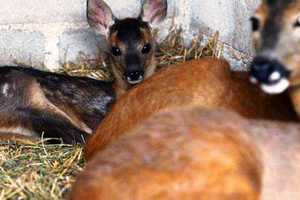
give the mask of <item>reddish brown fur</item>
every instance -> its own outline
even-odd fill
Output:
[[[98,128],[95,134],[91,137],[86,146],[86,158],[89,159],[106,144],[114,138],[129,131],[132,128],[140,123],[154,113],[164,108],[185,106],[186,105],[195,105],[210,108],[220,107],[234,110],[246,117],[257,118],[265,118],[286,120],[295,119],[295,115],[290,107],[289,102],[285,96],[278,96],[274,97],[266,95],[261,92],[246,80],[232,77],[227,63],[223,61],[210,59],[203,59],[198,61],[193,61],[174,66],[170,66],[151,77],[143,83],[134,88],[116,102],[111,111],[101,123]]]
[[[76,200],[82,199],[89,200],[163,200],[239,200],[258,200],[261,194],[262,180],[261,153],[257,151],[257,147],[245,133],[243,129],[246,125],[246,121],[235,114],[228,112],[216,111],[212,112],[193,107],[188,109],[166,111],[153,116],[139,127],[110,144],[105,150],[98,153],[87,165],[85,170],[79,177],[73,188],[71,199]]]
[[[189,108],[172,109],[156,114],[133,130],[110,144],[102,151],[97,153],[88,163],[85,170],[79,177],[72,190],[71,199],[115,200],[119,199],[128,200],[186,200],[227,200],[238,199],[242,200],[255,199],[267,200],[282,199],[296,200],[300,198],[300,126],[296,124],[265,121],[247,120],[234,113],[223,110],[209,110],[197,107],[187,107]]]

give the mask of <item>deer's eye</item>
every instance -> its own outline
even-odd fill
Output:
[[[252,29],[253,32],[259,31],[260,27],[260,20],[256,17],[255,16],[250,18]]]
[[[300,17],[298,18],[297,19],[293,25],[294,28],[299,28],[300,26]]]
[[[152,48],[150,43],[148,43],[144,45],[142,49],[142,52],[143,54],[147,54],[151,51],[151,47]]]
[[[111,51],[114,56],[118,56],[122,55],[121,49],[117,47],[113,47],[112,46]]]

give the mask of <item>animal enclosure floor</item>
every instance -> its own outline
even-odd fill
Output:
[[[66,195],[74,180],[74,178],[82,169],[83,165],[82,152],[82,148],[79,146],[55,145],[46,145],[42,143],[23,145],[9,142],[0,145],[0,199],[60,199],[67,196]]]

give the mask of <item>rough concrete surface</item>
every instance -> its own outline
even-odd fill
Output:
[[[0,11],[0,65],[13,65],[20,64],[32,66],[42,69],[47,69],[51,71],[57,71],[63,65],[70,62],[79,64],[81,62],[93,64],[99,55],[99,47],[105,48],[105,45],[100,45],[99,41],[89,28],[86,19],[86,0],[26,0],[14,0],[8,1],[0,0],[1,4]],[[168,18],[161,27],[158,40],[160,41],[166,37],[171,28],[182,28],[187,46],[193,37],[200,33],[204,35],[204,39],[211,37],[216,31],[220,32],[220,41],[223,46],[225,58],[231,62],[234,69],[244,69],[251,58],[252,50],[250,39],[250,30],[248,24],[248,20],[260,0],[168,0]],[[139,14],[141,7],[141,0],[105,0],[111,7],[116,17],[122,18],[129,17],[134,17]]]

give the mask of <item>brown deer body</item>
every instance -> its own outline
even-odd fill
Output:
[[[93,131],[108,111],[115,98],[113,88],[111,83],[109,83],[88,78],[78,77],[73,77],[21,67],[0,67],[0,74],[0,139],[7,139],[10,133],[13,141],[16,137],[15,134],[31,137],[38,137],[62,139],[66,143],[84,142],[86,137]]]
[[[97,153],[88,163],[85,170],[79,177],[73,188],[71,195],[72,200],[87,199],[115,200],[120,199],[129,200],[148,200],[153,199],[160,200],[230,200],[234,199],[253,200],[265,200],[284,199],[295,200],[300,198],[300,159],[299,155],[300,143],[300,126],[296,124],[252,120],[248,120],[234,113],[223,110],[210,110],[197,107],[190,107],[177,109],[169,109],[154,115],[133,130],[111,143],[102,151]]]
[[[244,116],[252,118],[262,118],[288,120],[295,119],[292,109],[288,109],[289,105],[288,99],[284,96],[272,97],[259,92],[257,88],[253,86],[246,80],[234,77],[231,73],[228,64],[224,61],[209,59],[203,59],[198,61],[193,61],[169,67],[155,74],[144,82],[132,89],[115,103],[112,109],[101,123],[92,137],[91,137],[86,146],[86,158],[91,158],[93,154],[103,148],[104,145],[120,135],[125,133],[159,110],[166,108],[193,105],[202,106],[208,108],[214,108],[219,107],[233,110]]]
[[[154,30],[152,30],[152,26],[161,22],[167,16],[167,0],[148,0],[144,1],[142,12],[137,18],[133,18],[117,19],[113,14],[111,10],[103,0],[88,0],[88,6],[87,13],[88,21],[90,25],[98,35],[101,35],[105,37],[107,41],[109,54],[112,61],[112,70],[115,80],[115,87],[117,96],[119,96],[127,90],[150,76],[154,73],[156,68],[155,51],[155,39]]]
[[[296,111],[300,116],[300,89],[299,85],[300,81],[300,48],[299,44],[300,40],[300,0],[266,0],[257,11],[255,15],[251,18],[252,24],[254,42],[257,49],[257,54],[251,66],[252,78],[253,82],[258,83],[265,92],[271,94],[276,94],[281,93],[288,89]]]

